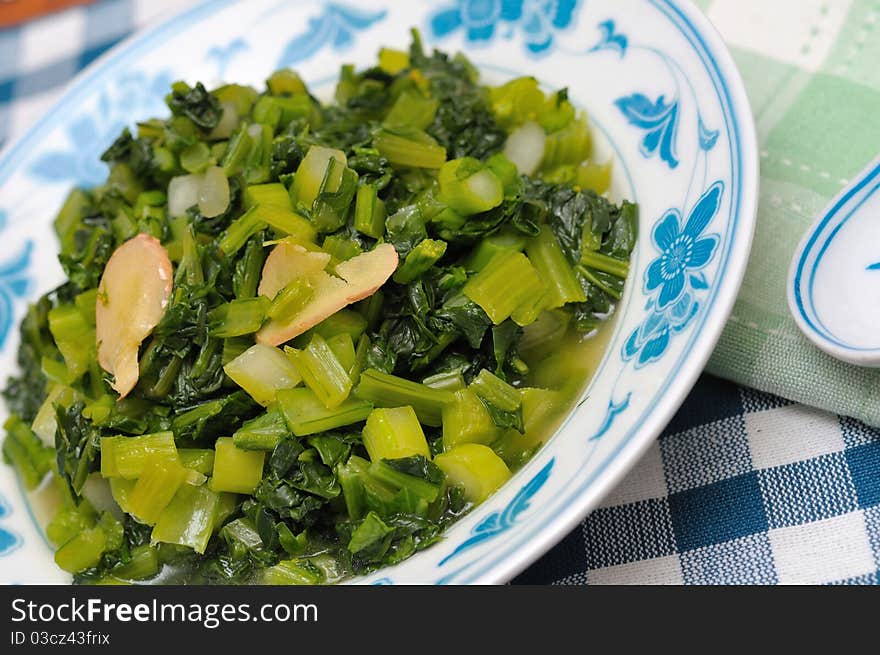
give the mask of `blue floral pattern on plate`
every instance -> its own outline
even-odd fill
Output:
[[[676,152],[676,142],[678,123],[678,101],[666,103],[665,96],[660,96],[656,101],[652,101],[641,93],[635,93],[630,96],[619,98],[615,103],[630,123],[646,132],[641,144],[641,152],[646,158],[658,152],[661,159],[673,169],[680,165]]]
[[[21,546],[23,542],[22,538],[15,533],[0,526],[0,558],[8,555]],[[11,505],[0,494],[0,521],[10,515],[12,511]]]
[[[141,71],[121,76],[112,92],[103,92],[98,100],[97,110],[83,113],[73,121],[67,131],[70,148],[47,151],[34,161],[30,169],[31,174],[39,180],[52,183],[71,183],[84,186],[95,186],[106,180],[107,168],[100,160],[100,155],[116,139],[123,128],[131,122],[132,116],[149,116],[166,110],[162,102],[172,81],[171,74],[163,73],[150,77]]]
[[[459,30],[464,30],[466,40],[474,44],[491,41],[500,29],[505,38],[512,38],[517,30],[521,33],[526,48],[530,53],[539,54],[547,52],[554,43],[555,33],[570,25],[579,0],[459,0],[456,5],[435,13],[430,20],[430,26],[434,36],[443,37]]]
[[[278,68],[291,66],[309,58],[326,46],[330,46],[337,51],[343,51],[353,44],[356,32],[364,30],[387,17],[387,10],[371,11],[360,10],[329,2],[320,16],[309,19],[308,28],[305,32],[288,42],[277,64]]]
[[[18,254],[9,260],[0,264],[0,350],[4,346],[12,328],[15,314],[14,309],[17,300],[26,298],[32,286],[32,278],[29,269],[33,246],[33,242],[28,239]],[[5,212],[0,209],[0,222],[5,223]]]

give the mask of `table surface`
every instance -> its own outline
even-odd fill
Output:
[[[880,584],[880,432],[853,420],[801,406],[709,376],[703,376],[660,440],[597,509],[551,551],[513,582],[517,584],[810,584],[831,583]],[[184,3],[171,0],[102,0],[0,30],[0,144],[23,132],[55,99],[68,81],[93,59],[133,31],[180,8]],[[41,44],[40,55],[33,60],[20,54],[28,45]]]

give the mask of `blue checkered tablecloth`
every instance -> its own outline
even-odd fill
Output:
[[[514,583],[545,584],[759,584],[880,583],[880,433],[853,420],[800,406],[704,375],[662,437],[602,505],[540,561],[518,577]],[[0,143],[23,132],[57,97],[64,85],[85,65],[129,33],[185,4],[177,0],[105,0],[0,31]]]

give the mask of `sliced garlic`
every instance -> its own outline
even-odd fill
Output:
[[[110,257],[101,279],[96,307],[96,328],[98,361],[103,369],[114,376],[113,388],[123,397],[129,394],[138,381],[138,352],[141,344],[163,317],[169,301],[172,288],[173,276],[172,266],[167,251],[156,238],[146,234],[140,234],[120,246]]]
[[[381,244],[372,251],[357,256],[335,266],[336,276],[331,276],[322,269],[312,272],[309,276],[314,288],[313,298],[293,320],[283,323],[271,319],[256,335],[256,340],[260,343],[276,346],[293,339],[350,304],[371,296],[391,277],[398,265],[398,255],[392,244]],[[284,261],[280,255],[269,271],[272,281],[281,276],[274,266],[282,266]],[[277,281],[264,288],[261,281],[261,292],[276,287]],[[272,257],[274,250],[264,268],[264,280]],[[287,284],[294,278],[290,278],[282,286]]]

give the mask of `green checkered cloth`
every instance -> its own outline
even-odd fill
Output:
[[[836,194],[880,152],[880,0],[702,0],[698,3],[726,40],[741,71],[754,110],[760,149],[761,179],[757,228],[747,274],[731,317],[707,370],[721,377],[803,403],[880,425],[880,371],[843,364],[809,344],[789,315],[786,296],[789,262],[805,230]]]

